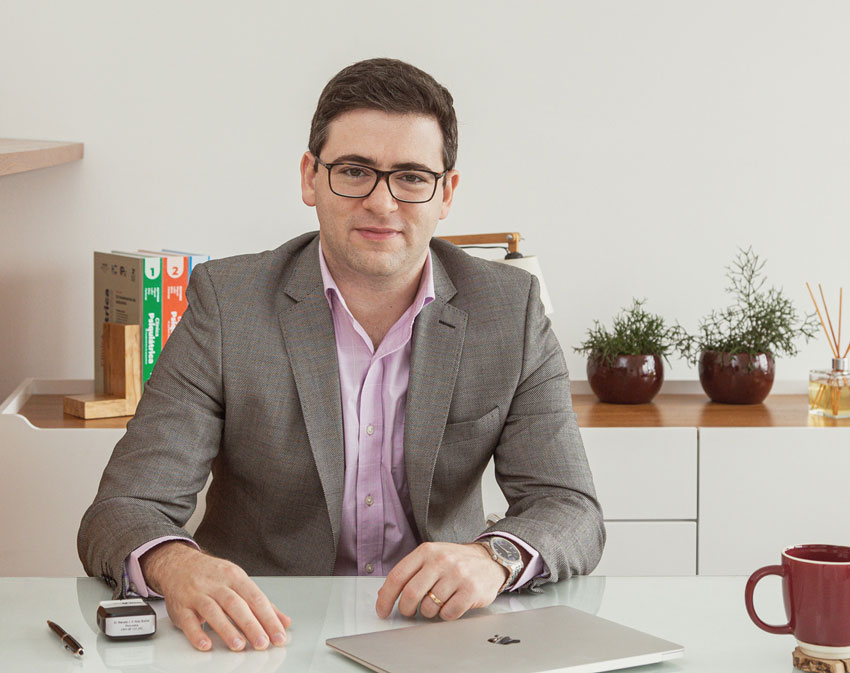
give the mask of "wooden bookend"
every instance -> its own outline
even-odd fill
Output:
[[[141,367],[140,326],[103,323],[103,334],[104,395],[93,394],[66,396],[63,403],[65,413],[85,419],[93,419],[134,415],[141,393]]]
[[[847,673],[850,669],[850,660],[846,659],[840,660],[835,660],[815,658],[804,653],[798,646],[793,653],[793,666],[805,673]]]

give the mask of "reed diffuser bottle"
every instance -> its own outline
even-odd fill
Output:
[[[834,418],[850,418],[850,373],[847,356],[850,351],[850,345],[841,353],[841,340],[843,289],[840,289],[838,323],[838,334],[837,339],[835,333],[822,288],[818,285],[827,319],[825,323],[818,304],[811,289],[806,283],[808,288],[833,355],[831,370],[811,370],[809,376],[809,414]]]
[[[811,370],[809,376],[809,412],[812,414],[836,418],[850,417],[850,372],[847,359],[843,358],[832,358],[832,370]]]

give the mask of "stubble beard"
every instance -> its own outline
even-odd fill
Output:
[[[403,270],[407,261],[408,251],[404,249],[398,250],[370,250],[348,245],[346,250],[342,251],[347,266],[353,271],[361,275],[382,278],[393,276]]]

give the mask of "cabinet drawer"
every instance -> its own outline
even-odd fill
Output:
[[[679,519],[683,520],[696,519],[697,505],[697,428],[585,428],[581,432],[605,519],[628,520]]]
[[[593,575],[624,576],[675,576],[696,574],[696,522],[606,522],[607,542],[602,558]]]

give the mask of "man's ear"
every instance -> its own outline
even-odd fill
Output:
[[[442,204],[439,219],[445,219],[449,214],[452,203],[454,192],[459,182],[459,175],[457,170],[450,170],[440,182],[446,181],[442,191]]]
[[[316,160],[312,153],[308,151],[302,157],[300,164],[302,199],[305,204],[312,207],[316,205],[315,185],[317,177],[316,164]]]

